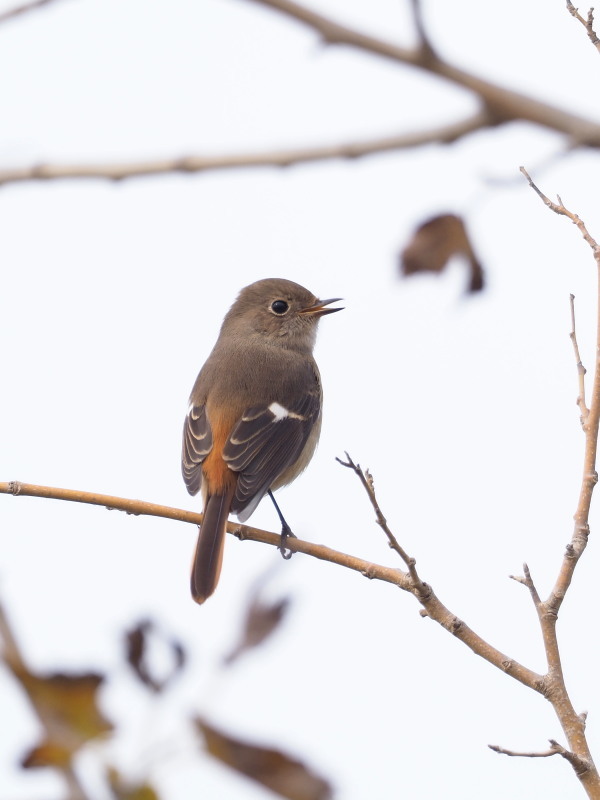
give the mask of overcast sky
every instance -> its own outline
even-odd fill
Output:
[[[0,479],[102,492],[201,511],[200,499],[187,496],[179,468],[181,428],[192,383],[214,343],[222,317],[241,287],[266,276],[293,279],[321,297],[343,296],[345,311],[322,320],[316,352],[326,394],[321,444],[307,472],[278,498],[297,535],[389,566],[402,566],[388,547],[355,476],[334,462],[346,450],[375,476],[379,500],[391,527],[443,601],[491,643],[538,672],[546,667],[529,592],[507,577],[527,561],[544,597],[556,576],[577,505],[583,446],[576,401],[577,379],[570,339],[569,293],[575,293],[583,361],[593,367],[594,259],[575,228],[546,209],[517,172],[524,163],[549,195],[557,194],[600,236],[598,156],[584,151],[566,155],[561,137],[525,124],[483,132],[456,143],[343,162],[107,183],[96,180],[16,184],[0,189],[3,361]],[[577,780],[562,759],[511,760],[488,751],[488,742],[520,750],[544,750],[549,738],[565,739],[548,703],[479,659],[434,623],[420,618],[416,601],[393,587],[300,555],[284,563],[273,548],[228,537],[219,591],[201,608],[190,599],[188,573],[196,535],[194,526],[53,501],[1,496],[0,594],[32,666],[45,670],[96,669],[114,675],[102,696],[106,714],[125,729],[110,754],[129,775],[151,778],[167,800],[193,796],[260,798],[266,793],[201,755],[182,721],[196,711],[236,735],[287,749],[334,782],[339,800],[403,795],[415,800],[578,796]],[[0,26],[0,167],[242,152],[353,140],[425,128],[459,119],[477,107],[471,96],[445,83],[370,56],[319,44],[312,32],[245,0],[128,0],[64,0]],[[600,58],[561,0],[493,3],[428,1],[424,5],[430,35],[444,57],[462,67],[595,120]],[[592,507],[592,538],[561,614],[559,629],[569,690],[577,711],[589,709],[588,740],[599,752],[597,512]],[[444,210],[464,215],[489,281],[484,294],[464,298],[465,269],[458,263],[441,279],[398,280],[396,256],[418,222]],[[143,614],[184,640],[192,661],[181,684],[156,709],[125,671],[118,637]],[[12,764],[35,740],[37,725],[12,680],[0,680],[0,777],[0,800],[60,799],[62,783],[48,771],[23,775]],[[267,597],[291,596],[290,617],[269,643],[224,672],[219,663],[236,638],[248,592],[262,575]],[[408,2],[320,0],[315,9],[408,46],[412,41]],[[257,527],[278,530],[273,508],[265,501],[250,520]],[[102,751],[87,755],[92,773]]]

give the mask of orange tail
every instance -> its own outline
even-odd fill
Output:
[[[193,598],[197,603],[202,604],[215,590],[220,576],[225,538],[225,531],[235,487],[234,485],[230,490],[222,494],[209,495],[205,505],[203,521],[201,525],[193,563],[191,578],[191,591]]]

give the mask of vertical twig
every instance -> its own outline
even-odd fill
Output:
[[[575,330],[575,320],[573,299],[571,295],[571,340],[574,346],[579,378],[579,394],[578,403],[581,409],[585,440],[581,488],[574,518],[575,522],[571,540],[567,546],[556,582],[545,602],[535,602],[543,637],[548,665],[548,672],[545,678],[546,695],[553,706],[568,740],[571,753],[569,759],[590,798],[600,798],[600,777],[592,759],[585,733],[585,717],[576,713],[569,697],[565,684],[556,629],[556,625],[560,608],[570,585],[578,562],[586,547],[589,533],[589,514],[593,490],[597,481],[596,464],[598,436],[600,417],[600,248],[580,218],[566,208],[559,195],[556,203],[550,200],[534,183],[525,169],[521,167],[521,171],[531,187],[552,211],[571,220],[593,251],[597,269],[597,305],[596,356],[589,410],[585,404],[584,369],[580,359]],[[525,584],[532,586],[531,577],[526,573]]]
[[[576,401],[581,413],[580,421],[584,428],[589,414],[589,410],[586,405],[585,394],[585,376],[587,371],[581,360],[576,333],[575,312],[575,296],[570,293],[571,330],[570,337],[574,350],[578,375],[579,389],[579,393]]]

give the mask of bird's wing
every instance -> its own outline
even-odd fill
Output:
[[[182,473],[188,492],[192,495],[197,494],[201,485],[202,475],[201,464],[210,451],[213,444],[212,432],[206,414],[205,405],[192,405],[190,407],[184,423],[182,453]]]
[[[223,457],[230,469],[239,474],[231,511],[243,522],[250,516],[264,495],[282,474],[297,461],[309,438],[311,431],[318,420],[321,406],[320,392],[318,386],[292,401],[286,400],[285,404],[274,401],[267,405],[257,405],[246,410],[232,432],[223,450]]]

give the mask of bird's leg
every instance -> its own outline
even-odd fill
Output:
[[[286,540],[289,538],[297,538],[286,521],[270,489],[268,494],[274,505],[282,526],[281,535],[281,541],[279,547],[280,553],[284,559],[288,560],[293,556],[293,551],[289,550],[286,550]]]

